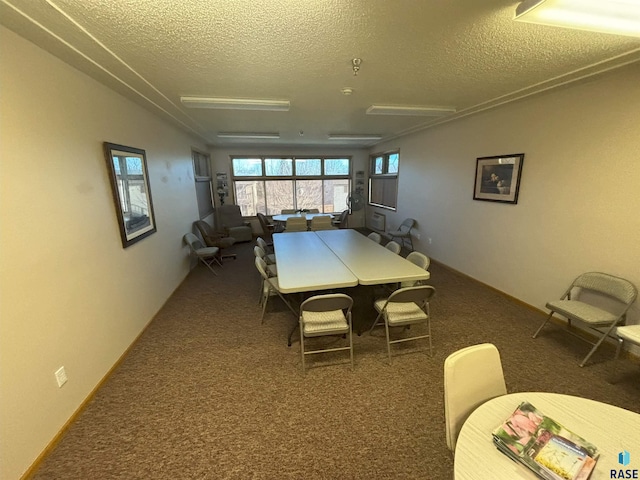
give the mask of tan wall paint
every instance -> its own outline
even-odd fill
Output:
[[[157,312],[189,271],[188,251],[180,240],[197,216],[190,145],[203,149],[203,145],[7,30],[1,27],[2,63],[0,70],[1,227],[0,380],[0,479],[13,480],[22,475]],[[158,232],[126,249],[122,248],[102,146],[103,140],[146,149]],[[66,367],[69,381],[58,389],[53,373],[60,365]]]
[[[375,149],[401,148],[399,212],[394,215],[385,212],[393,227],[406,217],[416,217],[421,238],[415,247],[437,260],[540,309],[550,300],[559,297],[574,277],[585,271],[601,271],[625,277],[640,287],[640,142],[638,134],[640,130],[640,65],[636,64],[589,81],[540,95],[390,142]],[[476,157],[525,153],[518,205],[512,205],[472,200]],[[639,308],[636,302],[630,313],[630,323],[639,323]]]
[[[213,174],[220,172],[226,172],[231,180],[231,171],[230,156],[255,155],[263,155],[284,156],[289,155],[308,156],[312,156],[316,155],[321,156],[351,156],[353,164],[353,170],[352,187],[355,188],[355,172],[360,170],[364,171],[366,177],[368,153],[365,149],[336,149],[335,147],[327,148],[275,148],[271,147],[259,148],[254,147],[240,148],[213,148],[211,152]],[[364,209],[352,213],[349,218],[349,226],[353,228],[364,226]],[[254,231],[260,230],[257,222],[254,226]],[[234,192],[230,191],[230,202]],[[232,184],[229,189],[232,190]],[[217,196],[215,201],[218,202]]]

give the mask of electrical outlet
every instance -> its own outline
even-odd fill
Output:
[[[428,244],[431,245],[432,243],[432,238],[430,237],[428,237]]]
[[[56,380],[59,388],[60,387],[61,387],[67,382],[68,378],[64,366],[61,366],[55,373]]]

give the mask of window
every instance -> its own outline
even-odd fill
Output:
[[[236,201],[244,216],[253,216],[258,212],[270,215],[279,214],[284,209],[317,209],[323,213],[334,213],[344,210],[347,206],[347,199],[351,186],[351,158],[303,157],[269,157],[231,157],[233,184]]]
[[[372,155],[370,159],[369,198],[369,204],[380,207],[395,210],[397,206],[397,188],[399,165],[399,151],[390,152]]]
[[[194,168],[195,186],[200,220],[206,217],[213,213],[212,181],[210,170],[210,158],[208,154],[192,149],[192,156]]]

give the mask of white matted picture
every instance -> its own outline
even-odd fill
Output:
[[[524,153],[516,154],[477,158],[476,171],[474,186],[474,200],[478,200],[517,204],[518,194],[523,162],[524,158]]]

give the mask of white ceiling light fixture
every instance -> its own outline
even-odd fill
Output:
[[[250,99],[230,98],[196,97],[191,97],[185,96],[180,98],[181,103],[186,107],[191,108],[219,109],[240,110],[286,111],[290,109],[290,102],[287,100]]]
[[[279,139],[281,135],[277,132],[268,133],[250,132],[219,132],[217,135],[218,138],[237,139]]]
[[[339,141],[343,140],[350,141],[370,141],[381,140],[382,136],[378,134],[329,134],[327,139],[334,141]]]
[[[515,17],[516,21],[607,33],[614,34],[640,37],[640,0],[524,0],[517,7]]]
[[[443,107],[421,106],[382,105],[372,105],[366,110],[366,114],[371,115],[386,115],[409,116],[425,116],[438,117],[457,112],[454,107]]]

